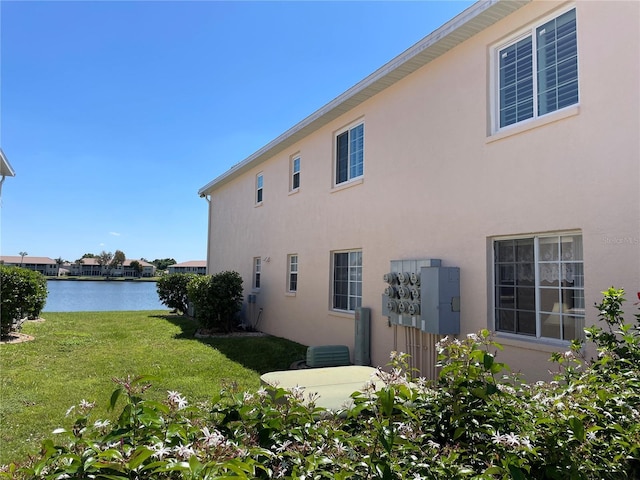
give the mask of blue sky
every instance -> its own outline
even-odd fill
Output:
[[[461,1],[352,1],[298,2],[122,1],[5,1],[0,2],[0,144],[17,174],[2,187],[1,254],[59,257],[72,261],[87,253],[122,250],[128,258],[173,258],[180,262],[206,258],[207,202],[197,196],[198,189],[367,76],[470,5]]]

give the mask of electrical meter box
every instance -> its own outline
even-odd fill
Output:
[[[417,328],[427,333],[442,335],[453,334],[459,334],[460,328],[460,270],[456,267],[443,267],[440,259],[428,259],[426,260],[397,260],[391,261],[391,271],[383,276],[383,281],[387,284],[382,297],[382,313],[389,318],[389,324]]]
[[[421,323],[420,329],[428,333],[441,335],[460,334],[460,271],[458,267],[422,267],[420,271],[421,285],[421,311],[420,315]]]

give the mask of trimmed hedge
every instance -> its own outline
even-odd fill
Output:
[[[38,272],[16,266],[10,266],[0,265],[0,335],[4,337],[19,329],[24,318],[34,319],[38,317],[45,305],[48,292],[45,276]]]

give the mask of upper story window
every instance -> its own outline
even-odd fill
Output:
[[[290,170],[291,172],[290,187],[290,191],[296,191],[300,186],[300,177],[301,159],[299,155],[292,157]]]
[[[494,280],[495,330],[525,336],[566,340],[582,338],[585,314],[582,235],[573,233],[548,236],[539,236],[516,238],[494,241]]]
[[[576,12],[575,8],[541,24],[536,25],[512,40],[496,49],[497,81],[496,130],[528,119],[535,118],[578,103],[578,74]]]
[[[287,292],[297,292],[298,274],[298,255],[292,255],[294,254],[288,256],[288,285]]]
[[[261,257],[254,257],[253,262],[253,288],[255,289],[259,289],[261,284]]]
[[[356,308],[361,306],[362,298],[362,250],[354,250],[352,251],[334,252],[333,257],[333,276],[332,309],[353,312]]]
[[[261,204],[263,200],[263,175],[264,174],[260,173],[256,176],[256,204]]]
[[[362,176],[364,172],[364,122],[340,132],[336,135],[336,173],[335,184],[337,185]]]

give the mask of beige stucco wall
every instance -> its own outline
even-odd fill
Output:
[[[270,258],[262,263],[262,284],[255,307],[246,309],[253,317],[261,306],[260,330],[309,345],[345,344],[353,348],[354,316],[330,311],[331,251],[359,248],[363,253],[363,305],[372,309],[372,363],[384,365],[394,344],[394,332],[381,312],[382,275],[388,271],[390,259],[440,258],[444,265],[461,267],[461,334],[491,327],[491,238],[495,236],[575,230],[583,234],[587,325],[595,321],[597,312],[591,306],[608,286],[624,287],[632,300],[640,287],[640,271],[639,26],[640,4],[633,2],[581,2],[577,5],[580,105],[516,127],[510,135],[489,133],[491,47],[526,25],[567,4],[534,1],[261,165],[211,192],[209,272],[235,269],[245,278],[246,293],[251,293],[252,257]],[[347,188],[332,188],[335,132],[359,119],[365,122],[365,173],[362,181]],[[545,378],[550,351],[559,347],[499,337],[506,348],[499,357],[532,379]],[[286,293],[287,254],[299,255],[298,292],[294,295]],[[297,193],[289,194],[289,161],[295,152],[301,154],[301,187]],[[264,177],[264,202],[255,207],[255,175],[261,171]]]

